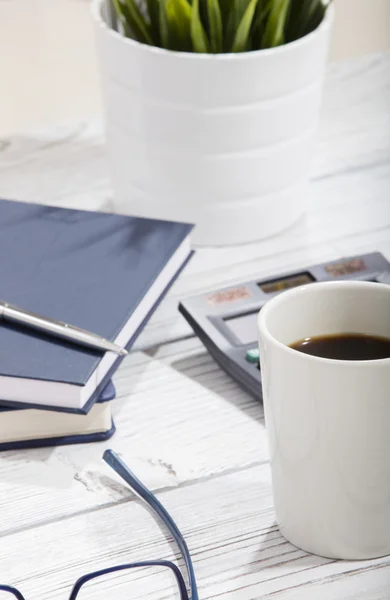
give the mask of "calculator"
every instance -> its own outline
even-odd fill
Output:
[[[390,284],[390,264],[380,252],[349,257],[278,275],[272,278],[249,281],[185,299],[178,305],[180,311],[217,363],[244,388],[256,398],[262,399],[261,376],[257,338],[257,317],[260,310],[267,301],[285,290],[321,281],[329,281],[354,280],[380,282]]]

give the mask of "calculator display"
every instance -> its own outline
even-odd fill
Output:
[[[235,335],[242,344],[248,344],[253,342],[257,340],[257,317],[259,310],[251,313],[223,319],[230,331]]]
[[[283,291],[292,288],[300,286],[315,281],[313,277],[308,273],[300,273],[292,276],[270,281],[271,282],[260,283],[258,284],[262,291],[266,293],[271,293]]]

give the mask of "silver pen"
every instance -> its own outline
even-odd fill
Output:
[[[100,336],[69,324],[48,318],[17,307],[5,302],[0,301],[0,317],[7,321],[18,323],[26,327],[39,330],[53,336],[63,338],[77,344],[84,345],[107,351],[111,351],[123,356],[127,354],[126,349]]]

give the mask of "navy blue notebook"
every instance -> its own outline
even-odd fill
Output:
[[[68,414],[44,410],[12,408],[0,407],[0,451],[43,447],[103,441],[108,439],[116,432],[111,412],[111,402],[115,397],[115,388],[110,380],[92,408],[88,415]]]
[[[162,297],[191,255],[189,236],[192,226],[186,224],[59,208],[0,200],[0,298],[28,310],[84,328],[129,348]],[[0,403],[8,405],[32,406],[83,413],[89,410],[119,364],[121,358],[110,352],[103,353],[94,349],[76,345],[3,321],[0,326]]]

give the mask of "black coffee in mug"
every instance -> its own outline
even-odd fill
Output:
[[[352,333],[344,333],[321,336],[309,337],[298,341],[290,345],[290,347],[303,353],[319,357],[338,360],[373,360],[390,358],[390,339],[386,338],[369,335]]]

